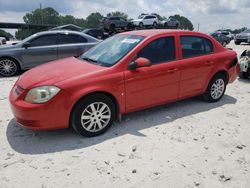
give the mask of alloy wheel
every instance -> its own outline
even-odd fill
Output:
[[[92,103],[86,107],[82,113],[81,118],[81,124],[84,129],[90,132],[97,132],[103,129],[107,126],[110,121],[111,117],[111,111],[110,107],[106,104],[102,102],[94,102],[96,103]]]
[[[216,100],[217,99],[219,99],[223,94],[225,87],[225,83],[223,79],[221,78],[220,78],[216,80],[215,81],[212,85],[211,90],[211,97]]]
[[[8,59],[1,59],[0,62],[0,75],[5,76],[11,76],[15,75],[17,71],[17,67],[16,63],[12,60]]]

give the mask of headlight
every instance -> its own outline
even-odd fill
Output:
[[[37,87],[30,90],[29,91],[26,95],[25,97],[25,101],[31,103],[44,103],[48,101],[54,97],[60,90],[60,88],[53,86],[40,86],[42,87]]]

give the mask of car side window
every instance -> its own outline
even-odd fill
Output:
[[[150,60],[152,64],[157,64],[165,62],[174,60],[176,59],[175,48],[175,41],[173,36],[169,37],[163,37],[155,40],[151,42],[140,51],[137,55],[137,57],[142,57],[146,58]]]
[[[57,45],[57,36],[54,34],[50,34],[52,35],[45,35],[38,37],[34,39],[30,42],[32,48],[33,47],[44,46]]]
[[[87,39],[82,36],[73,34],[60,34],[60,44],[67,44],[82,43],[86,43],[87,41]]]
[[[208,39],[202,37],[192,36],[181,36],[181,42],[182,54],[183,58],[186,58],[198,56],[209,54],[213,52],[213,47],[212,42]]]

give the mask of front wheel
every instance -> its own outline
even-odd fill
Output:
[[[80,134],[84,136],[91,137],[99,135],[104,133],[110,128],[113,123],[115,116],[115,107],[113,101],[108,97],[104,95],[100,94],[93,94],[95,95],[87,96],[87,97],[80,100],[76,105],[73,111],[72,111],[70,123],[74,130]]]
[[[18,63],[14,60],[10,58],[1,58],[0,61],[0,75],[4,77],[8,77],[17,75],[20,71],[21,69]]]
[[[210,82],[204,95],[203,96],[204,99],[209,102],[216,102],[220,100],[223,96],[225,92],[226,88],[226,78],[221,74],[219,74],[215,76]]]

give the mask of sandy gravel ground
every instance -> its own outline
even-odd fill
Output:
[[[8,104],[8,94],[13,84],[17,78],[0,78],[0,187],[43,187],[137,187],[230,187],[250,187],[250,80],[238,80],[229,86],[223,99],[219,103],[210,104],[197,99],[191,99],[127,115],[121,123],[117,123],[104,135],[93,138],[82,138],[70,130],[62,130],[50,132],[35,132],[23,129],[14,120]],[[250,46],[248,45],[234,46],[231,42],[232,47],[239,53]]]

